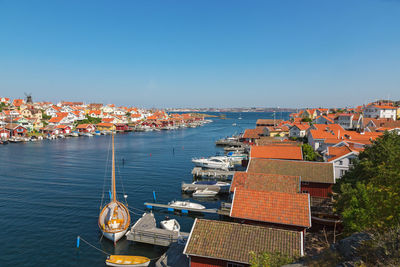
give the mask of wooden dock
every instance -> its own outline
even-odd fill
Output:
[[[223,180],[230,180],[233,176],[235,172],[235,171],[224,170],[212,169],[203,169],[200,167],[196,167],[192,169],[192,174],[196,181],[196,178],[205,177],[209,178],[213,178]]]
[[[229,211],[225,209],[198,209],[183,207],[177,207],[164,204],[152,203],[145,202],[144,204],[148,209],[152,209],[155,207],[160,208],[164,208],[171,212],[178,211],[182,212],[184,214],[188,214],[189,212],[200,213],[208,213],[229,216],[230,209]]]
[[[169,246],[173,243],[178,242],[178,240],[182,240],[188,237],[190,233],[180,232],[180,233],[172,231],[159,228],[156,227],[156,221],[152,213],[145,213],[131,228],[126,234],[127,240],[132,241],[150,244],[162,246]]]

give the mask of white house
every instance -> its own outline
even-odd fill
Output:
[[[338,144],[336,145],[331,147],[327,147],[327,148],[323,153],[324,161],[328,162],[332,162],[334,167],[335,179],[340,179],[349,169],[352,165],[353,161],[358,157],[359,152],[356,150],[351,149],[348,145],[342,145]]]
[[[56,116],[56,113],[61,112],[61,108],[57,106],[52,105],[51,107],[50,107],[45,110],[45,114],[52,117]]]
[[[366,106],[364,110],[364,117],[367,118],[374,118],[376,119],[383,118],[396,120],[396,116],[397,108],[389,105],[379,105],[371,104],[367,106]]]
[[[328,117],[324,115],[322,115],[318,116],[315,120],[314,118],[313,123],[318,124],[333,124],[334,122],[334,120],[333,119]]]
[[[310,126],[307,124],[296,124],[292,126],[289,131],[289,137],[305,137],[307,131]]]

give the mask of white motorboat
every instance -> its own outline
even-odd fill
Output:
[[[212,185],[221,187],[230,186],[231,184],[226,182],[218,181],[196,181],[191,184],[200,185]]]
[[[180,230],[180,225],[177,220],[173,219],[167,219],[160,222],[160,224],[161,228],[172,231],[179,232]]]
[[[200,209],[205,209],[205,206],[204,206],[200,204],[187,201],[173,201],[169,203],[170,206],[175,207],[185,208]]]
[[[228,158],[229,157],[220,156],[216,156],[214,157],[206,158],[192,159],[192,161],[196,166],[201,167],[214,169],[218,169],[227,170],[231,167],[231,163]]]
[[[213,197],[217,195],[219,193],[216,191],[210,190],[207,188],[203,189],[199,189],[195,191],[192,195],[194,196],[192,197]]]
[[[93,134],[91,133],[85,133],[84,136],[91,137],[93,137]]]

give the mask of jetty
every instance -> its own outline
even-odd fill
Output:
[[[127,240],[137,242],[150,244],[154,245],[165,246],[169,246],[173,243],[177,242],[180,240],[186,240],[190,233],[172,231],[164,229],[157,228],[155,219],[154,214],[150,213],[145,213],[131,228],[126,234]]]
[[[222,180],[230,180],[233,176],[235,172],[235,171],[226,170],[212,169],[203,169],[200,167],[194,167],[191,173],[194,177],[194,180],[197,180],[197,178],[202,178],[202,177],[219,179]]]
[[[144,205],[149,209],[153,209],[154,207],[167,209],[167,210],[171,212],[178,211],[182,212],[184,214],[188,214],[189,212],[194,213],[207,213],[223,215],[227,216],[230,213],[225,209],[200,209],[185,207],[180,207],[172,206],[168,204],[164,204],[154,203],[145,202]]]

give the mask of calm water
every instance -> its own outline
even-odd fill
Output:
[[[3,231],[0,241],[1,266],[105,266],[105,255],[82,242],[80,248],[76,249],[76,236],[80,235],[94,245],[112,254],[142,255],[151,258],[159,257],[165,248],[142,244],[132,243],[125,240],[118,241],[116,248],[107,240],[100,241],[101,234],[98,229],[97,222],[105,178],[105,201],[108,201],[108,191],[110,187],[110,167],[106,164],[109,157],[110,136],[96,136],[91,138],[83,137],[17,144],[0,145],[0,221]],[[117,163],[117,190],[121,201],[123,190],[128,196],[129,207],[136,213],[132,218],[133,223],[141,216],[145,201],[153,201],[152,191],[156,191],[157,202],[164,203],[176,199],[186,199],[191,197],[181,194],[180,187],[182,181],[191,182],[192,157],[211,156],[223,150],[213,145],[216,139],[241,132],[246,128],[254,128],[257,118],[272,118],[272,113],[227,113],[227,120],[212,118],[214,122],[201,127],[170,131],[118,134],[115,139]],[[194,218],[189,216],[168,215],[180,222],[182,231],[190,232]],[[210,208],[219,207],[218,200],[196,201]],[[163,219],[167,213],[155,212],[157,221]],[[206,215],[205,218],[218,218],[218,215]],[[277,113],[277,118],[289,115]],[[244,119],[238,120],[239,114]]]

